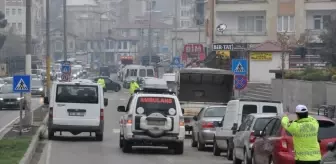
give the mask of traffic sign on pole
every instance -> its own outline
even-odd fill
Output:
[[[248,80],[246,76],[242,75],[235,75],[235,79],[234,81],[235,85],[235,89],[238,90],[243,90],[247,85]]]
[[[170,66],[170,67],[175,68],[183,68],[183,64],[181,64],[180,59],[180,58],[181,57],[178,56],[174,57],[172,62]]]
[[[70,74],[62,74],[61,77],[61,81],[67,81],[68,82],[72,80],[69,78],[71,78]]]
[[[22,93],[29,93],[31,90],[31,76],[29,75],[15,75],[17,76],[13,76],[13,92]]]
[[[248,71],[248,63],[246,59],[232,59],[232,72],[236,75],[247,75]]]
[[[67,61],[63,61],[61,64],[61,71],[62,73],[66,73],[71,74],[71,62]]]

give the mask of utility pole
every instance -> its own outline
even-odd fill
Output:
[[[50,0],[46,0],[46,62],[47,70],[46,70],[47,80],[46,95],[47,95],[46,97],[50,98],[50,32],[49,34],[50,30]]]
[[[176,0],[175,1],[175,17],[174,21],[175,31],[175,36],[174,40],[175,38],[175,44],[174,53],[175,55],[173,56],[177,56],[177,44],[178,46],[177,41],[178,32],[177,34],[178,22],[178,18],[177,20],[178,12],[178,2],[180,1]]]
[[[63,43],[64,57],[64,61],[67,61],[67,5],[66,7],[67,3],[67,0],[63,0],[63,34],[64,38]]]
[[[102,55],[102,42],[101,44],[102,40],[102,15],[104,14],[100,13],[98,14],[99,16],[99,43],[98,41],[99,45],[99,49],[100,53],[99,54],[99,58],[102,59],[101,57]],[[103,62],[105,62],[104,60]]]
[[[25,74],[27,75],[31,75],[31,62],[32,44],[32,36],[31,31],[32,33],[31,26],[31,6],[32,0],[26,0],[26,50],[25,69]],[[32,125],[33,118],[33,114],[31,108],[31,95],[30,93],[26,93],[24,96],[25,102],[25,124],[29,126]]]
[[[149,21],[148,36],[148,41],[149,57],[149,65],[151,65],[152,61],[152,35],[151,37],[152,33],[151,25],[152,17],[152,0],[149,0],[150,2]]]

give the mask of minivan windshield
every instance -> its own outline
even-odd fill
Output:
[[[139,74],[140,77],[146,77],[146,70],[144,69],[140,69]]]
[[[213,108],[209,108],[205,111],[204,116],[205,117],[222,117],[224,116],[226,111],[226,107],[211,107]]]
[[[139,98],[138,99],[136,109],[140,108],[141,106],[144,110],[144,114],[149,115],[153,113],[160,113],[164,115],[171,115],[168,110],[172,108],[176,110],[176,106],[175,101],[173,98],[161,97],[141,97]],[[136,113],[139,114],[137,110]],[[172,115],[176,115],[176,113]]]
[[[153,69],[147,69],[147,76],[150,77],[154,77],[154,73]]]
[[[57,86],[56,97],[56,102],[61,103],[74,103],[93,104],[98,104],[98,88],[97,86],[81,85],[61,85],[61,84]]]

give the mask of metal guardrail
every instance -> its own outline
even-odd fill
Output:
[[[318,115],[322,115],[327,117],[331,119],[334,118],[336,118],[336,105],[322,105],[318,108],[317,113]]]

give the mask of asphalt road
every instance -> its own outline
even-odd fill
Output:
[[[69,133],[63,133],[63,135],[56,134],[57,138],[51,141],[47,141],[46,145],[42,154],[39,164],[58,164],[62,163],[67,164],[109,164],[113,163],[134,164],[132,163],[141,164],[198,164],[203,164],[208,163],[215,164],[232,163],[231,161],[227,161],[225,156],[217,157],[213,156],[211,150],[206,152],[200,152],[190,146],[191,144],[190,139],[186,139],[185,144],[185,150],[183,155],[176,155],[163,148],[137,148],[130,154],[124,154],[119,148],[119,119],[122,114],[118,113],[116,109],[118,105],[126,105],[129,95],[126,89],[116,93],[114,92],[106,93],[104,97],[109,99],[109,104],[105,111],[105,123],[104,142],[96,142],[93,137],[89,137],[89,133],[81,134],[78,136],[73,136]]]
[[[19,110],[7,109],[9,110],[5,109],[0,111],[0,134],[9,124],[13,123],[16,118],[19,117]],[[33,110],[37,108],[43,104],[43,98],[33,96],[32,99],[31,105]]]

